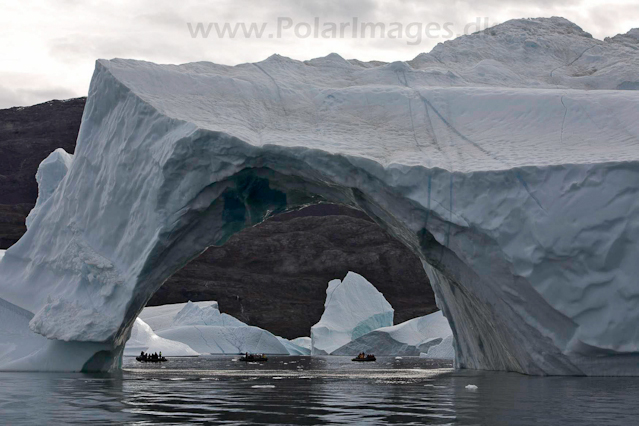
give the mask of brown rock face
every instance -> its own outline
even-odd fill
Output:
[[[168,280],[153,297],[148,305],[217,299],[222,310],[252,325],[259,326],[283,337],[292,338],[310,334],[310,327],[321,318],[328,280],[344,277],[349,270],[363,275],[380,290],[395,309],[395,323],[436,311],[434,296],[419,260],[361,212],[347,207],[331,205],[319,205],[276,216],[257,226],[246,229],[235,235],[222,247],[212,247]],[[61,147],[73,154],[85,101],[84,97],[67,101],[53,101],[31,107],[0,110],[0,248],[7,248],[18,240],[26,230],[24,222],[37,197],[36,173],[39,163],[57,148]]]
[[[38,190],[35,175],[40,162],[56,149],[60,147],[73,154],[86,98],[79,98],[65,101],[52,101],[31,107],[0,110],[0,249],[6,249],[17,241],[26,230],[25,219],[37,200]]]
[[[150,301],[149,305],[180,302],[186,300],[218,300],[221,309],[243,321],[288,338],[310,335],[310,329],[321,317],[328,281],[337,278],[343,279],[349,270],[361,274],[381,291],[395,309],[395,324],[436,310],[434,296],[420,261],[399,242],[390,236],[361,212],[346,207],[331,205],[317,205],[297,212],[280,215],[234,235],[223,247],[212,247],[168,280]]]

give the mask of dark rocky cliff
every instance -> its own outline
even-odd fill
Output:
[[[341,206],[320,205],[276,216],[261,224],[236,234],[222,247],[212,247],[169,279],[150,301],[151,305],[203,300],[217,300],[222,310],[248,323],[288,338],[309,335],[311,326],[318,321],[322,313],[328,280],[344,277],[349,270],[360,273],[380,290],[395,309],[396,323],[436,310],[433,294],[419,260],[400,243],[388,235],[360,211]],[[73,152],[85,102],[84,98],[65,101],[53,101],[31,107],[0,110],[0,248],[7,248],[18,240],[25,231],[24,220],[37,199],[36,171],[39,163],[58,147]]]

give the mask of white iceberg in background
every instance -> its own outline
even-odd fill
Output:
[[[236,354],[246,352],[291,355],[304,355],[305,349],[298,346],[265,330],[245,324],[232,316],[219,311],[217,302],[212,301],[204,302],[189,302],[185,303],[173,304],[144,308],[139,319],[143,318],[154,325],[148,328],[154,330],[165,341],[181,342],[200,354]],[[131,340],[127,344],[127,349],[130,345]]]
[[[176,327],[190,325],[203,325],[210,326],[233,327],[241,327],[248,325],[232,316],[225,313],[220,313],[217,304],[201,307],[194,303],[189,301],[176,315],[173,321],[172,327]]]
[[[38,184],[38,197],[35,206],[30,212],[26,219],[26,226],[29,227],[39,213],[42,208],[49,199],[60,183],[66,175],[73,162],[73,155],[68,153],[63,148],[58,148],[40,163],[36,175],[36,180]]]
[[[211,307],[218,309],[218,303],[215,301],[189,302],[191,301],[183,303],[169,304],[158,306],[145,307],[142,311],[139,316],[145,322],[156,332],[169,328],[173,325],[176,317],[189,303],[199,308],[204,309]]]
[[[337,279],[329,282],[326,294],[325,309],[319,322],[311,328],[311,338],[312,342],[311,353],[315,355],[331,354],[335,350],[347,343],[373,330],[383,327],[392,326],[393,322],[394,311],[392,307],[380,292],[362,276],[353,272],[348,272],[343,281]]]
[[[302,346],[297,344],[292,341],[282,337],[276,336],[277,338],[287,350],[289,355],[307,356],[311,354],[310,346],[308,347]]]
[[[427,315],[409,320],[394,326],[380,328],[370,332],[348,343],[332,352],[333,355],[351,355],[363,352],[379,355],[387,355],[418,356],[422,353],[443,355],[439,358],[454,359],[454,351],[452,345],[452,331],[447,320],[440,311]],[[435,348],[439,348],[434,352]],[[434,358],[436,356],[428,356]]]
[[[200,354],[186,344],[179,342],[170,340],[160,337],[152,330],[150,326],[141,319],[137,318],[131,332],[131,336],[125,346],[124,355],[131,356],[135,356],[140,355],[140,352],[155,353],[161,352],[163,356],[171,356],[175,357],[188,356],[196,356]]]
[[[238,354],[247,352],[252,353],[258,353],[288,355],[288,351],[282,343],[274,335],[267,331],[253,326],[234,327],[206,326],[190,325],[171,328],[158,332],[159,336],[167,339],[184,343],[201,354]]]
[[[0,250],[0,261],[1,261],[5,254],[6,250]]]

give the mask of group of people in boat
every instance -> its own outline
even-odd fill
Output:
[[[374,358],[376,357],[372,354],[367,354],[363,352],[357,355],[356,359],[362,360],[365,359],[369,359]]]
[[[140,355],[139,359],[143,361],[159,361],[163,359],[162,354],[161,350],[158,355],[157,351],[156,353],[148,354],[143,351],[142,351]]]
[[[266,361],[267,359],[266,355],[264,354],[251,354],[247,352],[246,352],[243,357],[240,358],[241,361]]]

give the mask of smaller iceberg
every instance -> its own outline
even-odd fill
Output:
[[[148,323],[150,329],[167,342],[180,343],[200,354],[235,354],[247,352],[254,353],[279,354],[287,355],[292,354],[298,355],[304,349],[284,339],[279,338],[265,330],[248,325],[230,315],[220,312],[216,301],[199,302],[190,302],[144,308],[139,318]],[[166,350],[162,349],[163,356]]]
[[[362,352],[373,353],[377,355],[400,356],[421,356],[429,358],[448,359],[454,358],[453,340],[452,331],[447,320],[440,311],[428,315],[412,319],[394,326],[379,328],[356,339],[333,351],[332,355],[350,355]]]
[[[140,355],[140,352],[155,353],[162,353],[163,356],[171,356],[175,357],[184,356],[196,356],[200,354],[184,343],[166,339],[159,336],[152,330],[152,328],[141,319],[137,318],[132,329],[131,336],[125,345],[124,356],[135,356]]]
[[[311,338],[312,342],[311,351],[312,355],[322,355],[329,354],[348,343],[376,329],[393,325],[394,310],[390,304],[376,288],[362,276],[353,272],[349,272],[342,282],[338,279],[330,281],[328,285],[324,312],[319,322],[311,328]]]

